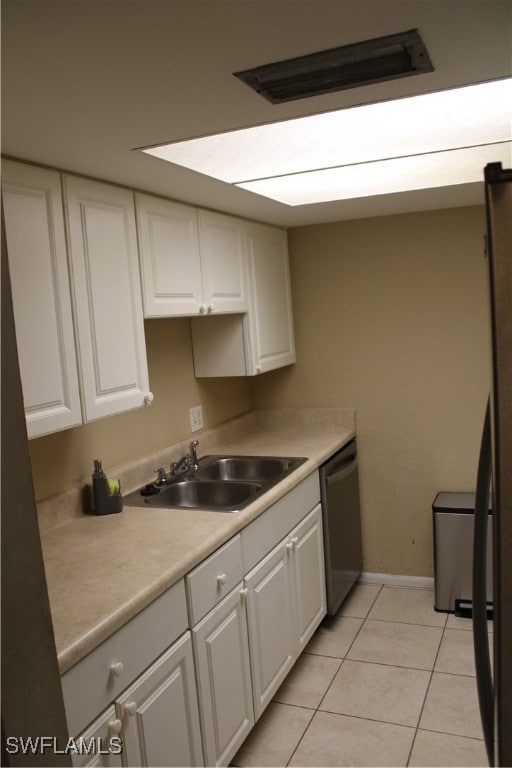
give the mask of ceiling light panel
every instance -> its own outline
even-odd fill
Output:
[[[512,142],[460,149],[374,162],[247,182],[237,185],[244,189],[288,205],[293,206],[439,187],[483,181],[483,168],[489,162],[500,162],[508,168],[512,163]]]
[[[498,81],[358,107],[169,144],[143,150],[150,154],[229,183],[238,183],[289,174],[436,151],[506,141],[511,138],[512,79]]]

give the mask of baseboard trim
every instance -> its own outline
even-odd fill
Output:
[[[434,578],[417,576],[409,576],[405,575],[376,573],[363,572],[360,576],[358,582],[364,584],[380,584],[388,586],[397,586],[421,589],[434,589]]]

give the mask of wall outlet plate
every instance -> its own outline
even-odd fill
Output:
[[[198,406],[190,408],[189,413],[191,430],[192,432],[197,431],[203,428],[203,421],[202,406],[198,404]]]

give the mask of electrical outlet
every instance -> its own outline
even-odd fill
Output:
[[[203,421],[202,406],[200,405],[189,409],[191,431],[194,432],[199,430],[203,428]]]

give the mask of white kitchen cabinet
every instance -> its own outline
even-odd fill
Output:
[[[295,660],[295,623],[291,598],[292,594],[291,571],[289,565],[289,553],[286,542],[281,542],[263,561],[246,576],[245,585],[247,589],[248,619],[250,638],[254,709],[257,720],[290,670]]]
[[[251,654],[254,708],[256,720],[260,716],[326,613],[321,505],[317,505],[291,532],[245,577],[245,585],[248,591],[248,619]]]
[[[76,359],[60,179],[58,172],[6,160],[2,164],[2,190],[9,265],[18,351],[28,437],[32,438],[77,425],[82,421]]]
[[[144,332],[133,193],[129,190],[82,178],[67,175],[63,177],[68,221],[68,242],[79,357],[79,366],[84,422],[126,411],[151,402],[153,397],[149,391],[147,363]]]
[[[295,362],[295,351],[289,268],[286,231],[280,229],[250,222],[244,222],[247,251],[249,307],[247,313],[226,317],[216,316],[192,319],[192,330],[195,377],[211,377],[257,375]]]
[[[203,299],[207,313],[226,313],[246,311],[248,306],[247,289],[247,264],[245,243],[244,222],[236,218],[207,210],[198,210],[198,219],[201,261],[201,270],[203,289]]]
[[[249,733],[254,723],[252,700],[251,674],[245,604],[245,593],[241,583],[211,611],[197,626],[192,629],[205,760],[206,765],[227,765]]]
[[[245,311],[247,307],[245,242],[242,222],[235,218],[207,211],[198,210],[190,206],[143,194],[136,194],[136,201],[145,317],[164,317]]]
[[[247,364],[249,374],[261,373],[291,364],[295,361],[295,352],[287,237],[286,230],[248,222],[246,227],[248,251],[250,298],[250,310],[247,321],[251,352]]]
[[[185,576],[189,617],[192,633],[205,761],[207,765],[227,765],[249,732],[254,722],[252,700],[250,663],[245,604],[245,591],[242,584],[243,573],[241,536],[237,534]]]
[[[75,741],[78,752],[72,754],[72,764],[77,768],[117,768],[123,765],[121,756],[123,749],[122,740],[120,734],[122,723],[118,717],[114,706],[112,705],[83,733]]]
[[[121,735],[124,749],[123,759],[126,766],[196,766],[203,765],[199,719],[190,633],[186,633],[122,694],[115,702],[117,715],[122,724]]]

